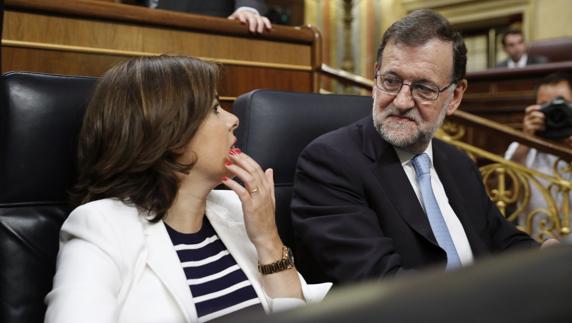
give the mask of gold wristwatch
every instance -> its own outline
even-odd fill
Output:
[[[258,263],[258,269],[261,274],[267,275],[283,271],[289,269],[294,268],[294,258],[291,249],[283,245],[282,250],[282,258],[275,262],[268,264],[261,265],[263,264]]]

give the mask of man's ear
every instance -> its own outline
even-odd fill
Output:
[[[464,93],[468,87],[468,83],[466,79],[461,79],[463,80],[459,81],[453,92],[453,97],[449,103],[447,107],[447,115],[452,115],[457,109],[459,107],[463,97]]]

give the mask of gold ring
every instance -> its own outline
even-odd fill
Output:
[[[257,192],[258,192],[258,188],[256,186],[254,189],[249,192],[252,194],[253,194]]]

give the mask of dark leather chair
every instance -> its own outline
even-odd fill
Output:
[[[51,288],[58,248],[58,238],[60,226],[70,210],[67,201],[67,193],[74,179],[74,163],[76,152],[76,138],[81,125],[85,106],[94,87],[95,78],[61,76],[42,74],[11,72],[1,76],[0,133],[0,323],[23,323],[42,322],[45,310],[44,297]]]
[[[327,95],[307,93],[294,93],[269,90],[255,90],[237,98],[233,106],[233,112],[239,117],[240,125],[236,132],[238,139],[237,146],[256,160],[264,168],[274,168],[274,175],[276,198],[276,220],[280,236],[285,244],[291,247],[294,251],[298,268],[309,282],[318,282],[324,280],[313,261],[295,243],[290,214],[290,202],[293,189],[293,180],[298,156],[306,145],[318,136],[358,120],[371,113],[372,107],[372,98],[364,96],[342,95]]]

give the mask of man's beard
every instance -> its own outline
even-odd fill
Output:
[[[437,130],[442,124],[447,112],[446,107],[450,100],[443,105],[440,113],[435,123],[429,127],[423,127],[423,121],[417,108],[412,108],[402,112],[397,109],[392,105],[387,106],[381,113],[376,107],[375,102],[373,109],[373,120],[375,128],[384,140],[394,146],[414,153],[418,153],[425,149]],[[401,125],[397,123],[392,123],[387,117],[394,116],[404,117],[415,123],[417,127],[414,132],[409,131]]]

